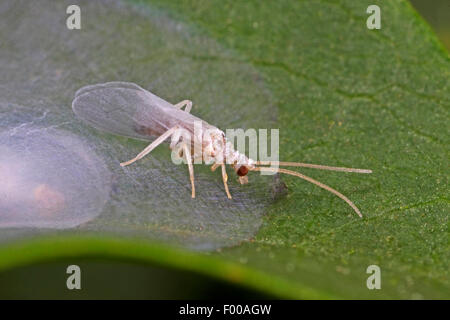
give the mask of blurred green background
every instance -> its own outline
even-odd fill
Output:
[[[423,18],[427,21],[437,34],[441,41],[449,51],[450,47],[450,0],[410,0],[410,1]]]

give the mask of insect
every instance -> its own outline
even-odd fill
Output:
[[[334,194],[349,204],[358,215],[362,217],[360,211],[346,196],[326,185],[300,173],[278,167],[279,166],[304,167],[337,171],[363,173],[371,173],[371,170],[327,166],[293,162],[256,161],[236,151],[231,143],[227,142],[224,132],[212,125],[191,114],[192,102],[186,99],[174,105],[133,83],[121,82],[109,82],[83,87],[76,92],[72,105],[72,109],[77,116],[94,127],[108,132],[152,142],[134,158],[119,164],[123,166],[127,166],[144,157],[160,144],[170,138],[170,148],[187,163],[192,189],[192,198],[195,198],[195,188],[193,162],[202,157],[208,157],[213,160],[211,168],[213,172],[220,166],[225,191],[228,198],[232,199],[228,186],[227,179],[226,164],[230,164],[238,176],[241,184],[248,183],[247,174],[251,171],[277,172],[298,177],[316,185]],[[194,130],[196,123],[201,125],[200,133]],[[201,148],[193,148],[197,143]],[[277,167],[267,167],[275,164]]]

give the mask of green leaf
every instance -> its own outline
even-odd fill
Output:
[[[87,149],[103,160],[112,180],[110,198],[98,217],[72,231],[61,231],[46,240],[47,231],[32,231],[41,234],[28,240],[29,228],[7,229],[1,232],[0,269],[7,274],[14,268],[61,259],[102,257],[184,270],[276,296],[290,298],[449,298],[448,185],[449,56],[430,29],[405,1],[232,1],[168,1],[156,0],[102,5],[82,2],[82,30],[65,30],[65,4],[42,1],[40,6],[27,4],[24,8],[10,1],[0,6],[2,49],[0,64],[5,71],[0,83],[0,116],[9,134],[15,128],[29,132],[37,126],[63,131],[78,136]],[[172,168],[169,151],[159,150],[125,173],[118,168],[118,162],[132,156],[144,147],[142,143],[98,132],[75,120],[69,106],[76,90],[81,86],[106,81],[133,81],[172,102],[188,98],[194,101],[193,113],[222,128],[280,128],[280,159],[350,167],[371,168],[374,174],[364,175],[304,169],[299,171],[331,186],[349,197],[361,210],[365,218],[359,219],[344,202],[323,190],[294,177],[281,177],[287,186],[287,196],[271,194],[271,189],[277,190],[277,179],[250,176],[250,185],[242,186],[231,180],[232,203],[226,201],[219,175],[196,166],[198,199],[190,200],[186,167]],[[366,8],[372,4],[378,4],[382,11],[382,30],[368,30]],[[380,265],[382,277],[382,290],[367,290],[367,266]],[[187,248],[208,249],[200,253]]]

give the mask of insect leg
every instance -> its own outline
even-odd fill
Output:
[[[174,105],[175,108],[181,109],[184,105],[185,107],[184,111],[190,113],[190,111],[192,107],[192,101],[188,100],[184,100]]]
[[[183,145],[184,155],[185,155],[189,171],[191,184],[192,188],[192,198],[195,198],[195,190],[194,177],[194,173],[191,155],[191,153],[189,149],[189,147],[185,142]]]
[[[228,188],[227,182],[228,178],[226,171],[226,167],[224,163],[221,164],[222,170],[222,176],[225,189],[227,196],[230,200],[232,198]]]
[[[211,166],[211,171],[213,172],[221,165],[216,163]]]
[[[167,131],[162,135],[155,140],[134,158],[128,161],[120,163],[121,167],[126,166],[142,158],[149,153],[160,144],[170,136],[177,130],[179,129],[177,125]]]

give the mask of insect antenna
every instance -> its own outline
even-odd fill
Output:
[[[372,173],[372,170],[366,169],[347,168],[343,167],[338,167],[321,165],[304,163],[295,162],[291,162],[269,161],[258,161],[257,160],[256,165],[272,165],[285,166],[304,167],[316,169],[335,171],[349,172],[360,173]]]
[[[362,218],[362,215],[359,210],[352,201],[351,201],[345,196],[336,190],[318,181],[297,172],[281,168],[261,167],[253,167],[255,168],[249,170],[256,171],[277,172],[286,174],[298,177],[316,185],[334,194],[343,200],[352,207],[354,211],[358,214],[358,216]]]

